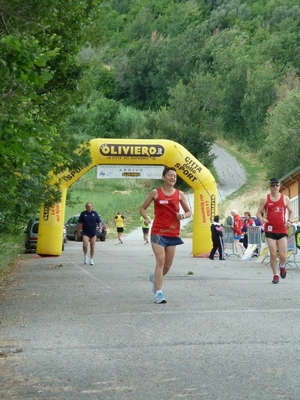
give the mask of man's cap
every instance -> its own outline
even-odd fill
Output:
[[[274,177],[270,179],[269,182],[270,184],[274,183],[272,184],[276,183],[280,183],[280,180],[277,178]]]

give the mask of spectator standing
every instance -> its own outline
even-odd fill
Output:
[[[154,203],[154,219],[151,231],[151,242],[152,248],[156,261],[155,272],[150,275],[150,280],[153,285],[153,289],[155,296],[154,302],[158,304],[167,302],[162,290],[163,286],[163,277],[167,274],[171,267],[174,259],[175,251],[177,245],[183,244],[183,240],[179,237],[180,229],[180,221],[191,216],[191,212],[186,199],[182,191],[174,188],[177,180],[176,168],[165,167],[162,174],[163,186],[152,190],[145,201],[140,208],[140,215],[149,223],[146,210],[153,201]],[[180,214],[180,204],[184,212]]]
[[[286,276],[286,270],[285,266],[287,259],[287,228],[291,227],[294,214],[292,206],[289,197],[280,193],[280,187],[281,185],[279,179],[275,178],[271,178],[269,182],[270,193],[261,199],[257,213],[257,216],[262,224],[264,224],[264,228],[266,239],[270,254],[270,263],[273,274],[273,278],[272,283],[276,284],[279,283],[279,276],[277,272],[277,267],[279,267],[280,273],[280,277],[285,280]],[[279,255],[279,265],[277,265],[277,248]],[[286,218],[287,210],[289,214],[288,218]]]
[[[264,233],[264,225],[260,223],[262,222],[256,217],[254,220],[255,224],[255,226],[259,226],[261,231],[261,234]]]
[[[144,219],[141,215],[140,220],[141,226],[142,228],[144,244],[148,244],[149,227],[151,223],[152,222],[150,217],[148,215],[146,219]]]
[[[255,222],[251,217],[251,216],[250,212],[246,211],[244,214],[245,219],[243,225],[242,231],[244,235],[243,241],[243,245],[244,249],[247,249],[248,247],[248,227],[251,226],[256,226]]]
[[[84,260],[84,264],[88,264],[88,244],[90,244],[90,265],[94,265],[94,259],[95,244],[98,230],[101,230],[101,220],[97,212],[93,210],[93,205],[89,201],[86,205],[86,210],[81,212],[78,222],[78,231],[77,233],[79,237],[82,235],[83,246]]]
[[[233,231],[233,239],[235,255],[236,254],[240,256],[243,255],[244,249],[243,245],[240,241],[242,238],[242,233],[243,221],[236,209],[231,210],[231,212],[233,219],[233,223],[232,227]],[[241,249],[241,254],[239,254],[240,252]]]
[[[117,231],[118,238],[119,244],[123,244],[122,237],[123,237],[124,227],[124,222],[125,218],[124,217],[120,211],[118,211],[117,214],[114,219]]]
[[[217,250],[218,250],[219,254],[219,260],[224,260],[224,251],[223,234],[222,227],[220,223],[219,222],[219,217],[220,216],[216,215],[213,220],[212,224],[211,225],[211,234],[213,246],[210,253],[209,258],[214,261],[214,256]]]

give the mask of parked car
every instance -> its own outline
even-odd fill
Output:
[[[102,216],[99,216],[101,221],[102,230],[100,231],[98,231],[97,235],[97,239],[99,239],[101,241],[105,241],[107,233],[107,226],[105,222],[101,217]]]
[[[66,233],[66,227],[64,224],[63,229],[63,234],[64,242],[65,244],[67,240]]]
[[[33,217],[29,222],[25,230],[25,251],[30,252],[36,252],[38,234],[39,222],[39,217]],[[62,236],[62,251],[64,250],[64,246],[65,240],[64,230],[63,229]]]
[[[68,239],[72,239],[76,241],[81,241],[82,237],[77,235],[78,227],[78,222],[80,214],[76,214],[71,217],[65,224],[66,230],[66,236]],[[102,227],[102,231],[98,232],[97,234],[97,238],[101,241],[105,241],[106,239],[107,232],[107,228],[106,224],[102,218],[103,217],[99,216],[100,218]]]

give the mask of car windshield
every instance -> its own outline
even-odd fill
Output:
[[[34,223],[32,228],[32,232],[35,234],[38,234],[38,231],[39,223]]]

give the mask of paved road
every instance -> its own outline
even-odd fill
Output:
[[[5,400],[18,399],[41,399],[174,400],[178,399],[233,400],[300,400],[300,358],[299,354],[300,308],[300,270],[293,266],[288,269],[287,279],[276,285],[271,284],[271,269],[256,262],[243,262],[232,257],[223,262],[191,257],[192,242],[187,238],[184,245],[178,247],[174,265],[165,281],[165,292],[168,302],[164,305],[155,305],[148,277],[155,263],[150,247],[141,241],[125,240],[123,245],[117,245],[115,239],[97,243],[95,267],[83,265],[81,243],[68,241],[60,258],[41,258],[33,256],[11,275],[11,280],[0,296],[1,315],[0,336],[0,398]]]
[[[212,148],[214,155],[217,157],[214,161],[214,166],[217,172],[219,181],[218,184],[219,202],[222,202],[226,197],[234,192],[240,188],[246,181],[246,173],[243,167],[239,164],[237,160],[224,149],[214,144]]]

